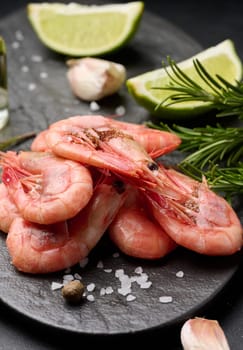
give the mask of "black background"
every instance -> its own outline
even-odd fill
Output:
[[[144,1],[146,10],[158,15],[170,21],[195,39],[204,48],[216,44],[225,39],[229,38],[233,40],[240,57],[243,61],[243,1],[232,0],[212,1],[195,1],[165,0],[159,1],[150,0]],[[26,321],[0,303],[0,349],[13,350],[28,349],[37,350],[70,349],[75,346],[79,348],[86,346],[96,346],[100,347],[111,346],[131,346],[131,338],[108,338],[100,339],[98,343],[92,338],[75,337],[64,333],[58,334],[38,325]],[[242,269],[240,269],[230,285],[209,309],[205,315],[207,318],[214,318],[218,320],[222,326],[228,338],[232,350],[243,350],[243,302]],[[179,329],[176,328],[165,333],[147,334],[133,338],[136,348],[141,345],[155,347],[167,350],[177,350],[181,349],[179,338]],[[0,19],[13,11],[27,4],[27,1],[19,0],[0,1]],[[114,2],[127,2],[125,1],[111,1]],[[87,340],[88,344],[83,344]]]

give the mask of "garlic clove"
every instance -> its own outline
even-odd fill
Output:
[[[196,318],[194,319],[190,319],[183,324],[181,331],[181,340],[184,350],[230,350],[227,340],[223,331],[219,324],[216,320],[210,320],[202,318]]]
[[[83,100],[90,101],[96,101],[113,94],[117,92],[120,88],[124,82],[126,78],[126,70],[124,66],[120,64],[102,59],[86,57],[88,58],[84,58],[75,60],[75,59],[67,61],[69,68],[67,75],[68,80],[72,91],[76,96]]]

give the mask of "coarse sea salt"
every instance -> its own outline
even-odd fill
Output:
[[[123,116],[126,112],[126,111],[125,107],[121,105],[122,106],[118,106],[115,110],[115,114],[120,115],[118,116]]]
[[[15,32],[15,36],[18,41],[23,41],[24,40],[24,36],[22,32],[23,31],[18,30]]]
[[[88,292],[90,292],[94,291],[96,286],[95,285],[94,283],[89,283],[86,288]]]
[[[52,291],[60,289],[64,286],[62,285],[64,284],[56,282],[52,282],[51,286],[51,290],[54,290]]]
[[[102,260],[98,261],[97,266],[97,268],[103,269],[104,267],[104,265],[102,261],[100,261]]]
[[[92,112],[97,111],[100,109],[100,106],[97,102],[93,101],[90,103],[90,109]]]
[[[96,300],[95,299],[94,295],[90,294],[89,293],[86,297],[87,300],[92,302]]]
[[[46,72],[40,72],[40,78],[42,79],[46,79],[48,77],[48,73]]]
[[[24,72],[24,73],[29,71],[29,67],[25,65],[21,67],[21,71]]]
[[[28,88],[29,91],[34,91],[36,88],[36,84],[34,83],[29,83]]]
[[[184,276],[184,272],[183,271],[179,271],[176,273],[176,277],[181,278],[185,277]]]
[[[75,273],[74,276],[74,278],[78,280],[82,280],[82,276],[78,273]]]
[[[13,42],[11,46],[12,46],[13,49],[18,49],[20,47],[20,43],[16,41],[14,42]]]
[[[104,269],[103,271],[107,273],[111,273],[112,271],[112,269]]]
[[[171,303],[173,300],[174,299],[170,296],[163,296],[159,297],[159,302],[162,303]]]
[[[42,56],[38,55],[32,55],[31,57],[31,61],[37,63],[44,61],[43,60]]]
[[[137,274],[141,274],[143,271],[142,267],[140,266],[139,266],[135,268],[134,272]]]
[[[134,301],[136,298],[136,296],[129,294],[128,296],[127,294],[126,300],[130,302],[130,301]]]
[[[66,281],[70,281],[74,280],[74,276],[71,274],[67,274],[63,275],[63,280]]]

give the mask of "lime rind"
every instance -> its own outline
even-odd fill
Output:
[[[197,116],[212,110],[211,104],[207,102],[200,102],[196,101],[192,102],[186,102],[173,104],[167,107],[163,105],[159,105],[161,101],[169,96],[172,93],[159,90],[152,89],[152,87],[166,86],[169,82],[169,77],[164,68],[160,68],[131,78],[127,80],[126,84],[129,92],[137,102],[139,104],[147,109],[152,114],[161,118],[177,120],[178,119],[189,119]],[[229,39],[227,39],[215,46],[209,48],[177,64],[187,75],[190,71],[190,78],[194,79],[198,82],[197,73],[193,69],[193,60],[197,58],[203,65],[206,64],[206,68],[212,75],[216,74],[217,69],[218,57],[220,56],[221,63],[224,59],[224,64],[227,64],[227,69],[218,73],[231,83],[234,84],[242,79],[242,72],[243,72],[241,60],[237,54],[233,42]],[[170,67],[167,67],[168,71],[171,72]],[[201,80],[200,85],[205,84]]]
[[[144,8],[144,3],[139,1],[125,4],[95,5],[80,5],[75,3],[71,3],[67,5],[58,3],[50,4],[46,3],[36,4],[30,3],[27,8],[28,17],[37,35],[44,45],[57,52],[71,56],[101,56],[116,51],[122,47],[133,37],[136,32],[142,16]]]

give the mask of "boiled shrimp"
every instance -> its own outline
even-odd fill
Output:
[[[129,194],[124,204],[109,227],[108,231],[111,239],[122,252],[130,256],[145,259],[155,259],[162,258],[176,248],[176,244],[164,231],[160,226],[149,214],[140,193],[134,188],[129,188]]]
[[[10,197],[7,189],[4,183],[0,183],[0,230],[4,232],[4,233],[8,233],[10,226],[12,222],[15,218],[20,216],[19,212],[16,206]]]
[[[114,181],[113,183],[104,183],[97,185],[91,198],[86,207],[82,210],[73,218],[65,221],[50,225],[42,225],[31,223],[20,217],[15,219],[10,228],[6,243],[14,266],[20,271],[34,274],[39,273],[48,273],[58,271],[70,267],[74,265],[87,256],[99,241],[122,205],[126,197],[126,191],[124,187]]]
[[[25,220],[41,224],[50,224],[70,218],[76,215],[87,204],[91,197],[93,192],[93,187],[92,178],[88,169],[80,164],[72,161],[57,157],[51,153],[43,152],[21,152],[18,154],[9,151],[5,153],[1,152],[1,165],[3,169],[2,180],[8,189],[10,197],[17,207],[21,215]]]
[[[156,188],[156,191],[150,190],[145,190],[146,195],[150,203],[154,217],[165,231],[177,244],[199,253],[209,255],[227,255],[234,254],[242,248],[243,238],[243,229],[238,217],[233,209],[224,198],[218,195],[209,189],[205,180],[201,182],[192,179],[185,175],[180,173],[173,169],[167,169],[160,164],[158,179],[161,178],[161,185]]]
[[[128,134],[118,129],[111,128],[105,125],[99,126],[100,124],[95,122],[96,117],[89,118],[83,117],[72,118],[63,120],[56,123],[51,126],[45,136],[46,143],[53,153],[59,156],[77,161],[87,165],[96,167],[108,170],[116,174],[132,179],[149,184],[154,185],[155,176],[151,173],[157,169],[157,164],[148,154],[143,147]],[[92,120],[92,123],[88,124],[87,120]],[[92,129],[89,125],[93,126]]]
[[[108,117],[98,116],[92,116],[76,116],[68,118],[68,122],[75,126],[81,127],[80,126],[92,129],[99,128],[111,128],[120,130],[126,133],[134,138],[134,140],[141,144],[153,159],[154,158],[158,157],[177,149],[181,142],[181,139],[176,135],[172,133],[164,131],[157,130],[149,128],[144,125],[119,121],[113,119]],[[48,148],[45,138],[48,131],[49,130],[45,130],[39,133],[32,143],[31,148],[34,151],[42,151]],[[58,121],[49,127],[57,127],[63,124],[63,121]]]

